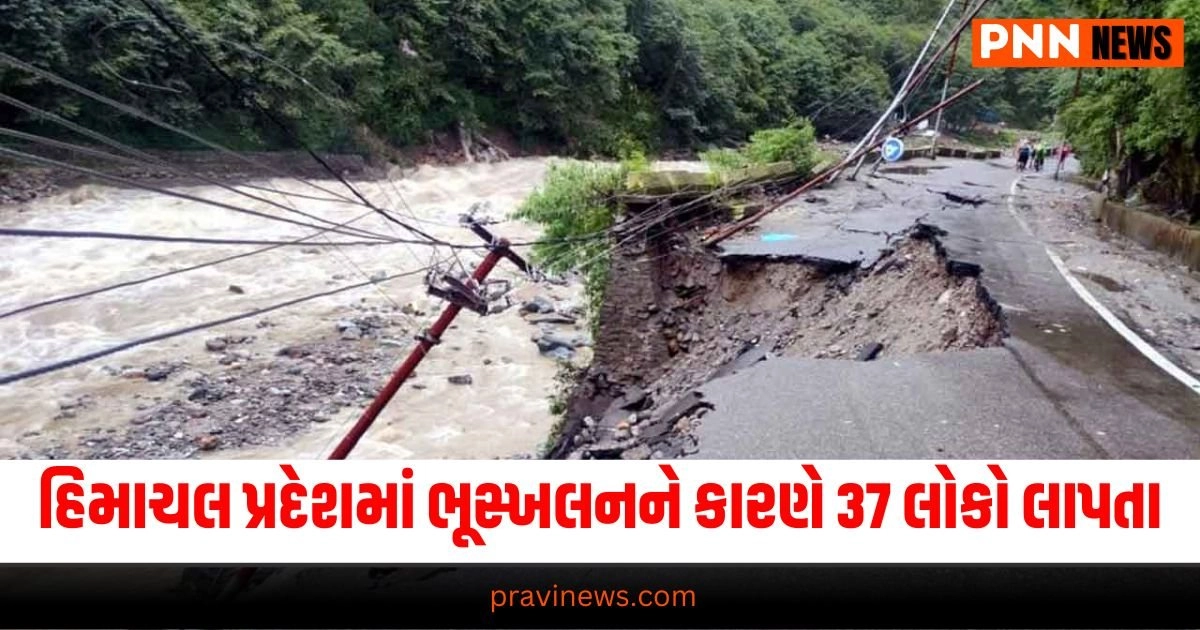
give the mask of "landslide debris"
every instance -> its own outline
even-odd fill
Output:
[[[668,234],[620,251],[614,258],[591,366],[584,372],[568,399],[563,431],[548,457],[572,459],[652,459],[682,457],[696,452],[694,430],[710,407],[694,390],[706,382],[776,356],[853,360],[879,360],[898,355],[953,351],[1000,345],[1005,333],[1000,309],[978,280],[978,268],[951,263],[938,243],[938,229],[920,223],[892,240],[892,248],[869,267],[828,265],[797,259],[736,258],[723,260],[700,245],[696,234]]]

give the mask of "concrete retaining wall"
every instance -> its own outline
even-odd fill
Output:
[[[787,161],[762,165],[758,165],[732,171],[723,175],[705,172],[679,171],[641,171],[630,173],[626,181],[626,192],[647,195],[664,195],[687,192],[704,193],[710,192],[719,187],[728,186],[749,182],[782,178],[795,174],[795,166]]]
[[[1166,254],[1186,265],[1192,270],[1200,270],[1200,229],[1195,229],[1147,212],[1131,209],[1121,204],[1109,201],[1102,196],[1098,195],[1093,198],[1092,217],[1114,231],[1133,240],[1146,247]]]
[[[996,159],[1003,156],[1003,152],[999,150],[970,150],[940,146],[935,149],[937,157],[946,157],[977,160]],[[934,153],[934,148],[930,146],[907,148],[899,161],[921,158],[931,158]],[[878,158],[880,152],[875,150],[872,154],[872,160]]]

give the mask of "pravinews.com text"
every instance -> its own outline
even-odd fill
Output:
[[[639,590],[617,589],[562,589],[554,585],[549,589],[492,589],[491,594],[491,609],[492,613],[505,608],[560,608],[565,607],[650,608],[690,608],[696,606],[695,590],[686,589],[643,589]]]

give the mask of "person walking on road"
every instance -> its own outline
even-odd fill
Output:
[[[1024,171],[1028,164],[1031,154],[1032,148],[1028,139],[1023,139],[1020,144],[1017,151],[1017,171]]]
[[[1072,149],[1070,143],[1064,140],[1058,151],[1058,157],[1055,175],[1055,179],[1058,179],[1060,174],[1063,169]]]
[[[1039,140],[1036,145],[1033,151],[1034,153],[1034,170],[1038,172],[1042,171],[1045,161],[1047,150],[1046,144],[1042,141]]]

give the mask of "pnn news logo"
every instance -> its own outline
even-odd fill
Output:
[[[1005,67],[1142,68],[1184,67],[1184,19],[977,19],[972,22],[973,62],[974,67],[1001,68]]]

